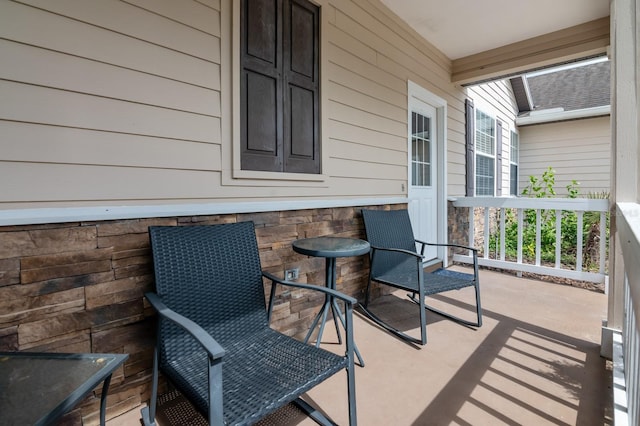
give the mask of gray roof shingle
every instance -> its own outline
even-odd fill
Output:
[[[555,108],[562,108],[566,111],[578,110],[583,109],[610,105],[610,61],[606,61],[545,74],[527,77],[532,102],[534,106],[533,110],[541,110]]]

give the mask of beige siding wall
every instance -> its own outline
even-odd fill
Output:
[[[188,2],[178,5],[171,1],[155,2],[146,0],[91,2],[68,0],[52,2],[33,0],[19,3],[6,1],[0,3],[0,52],[3,64],[0,74],[0,158],[3,162],[0,172],[0,200],[5,207],[56,205],[72,205],[81,202],[124,202],[136,200],[199,198],[211,196],[211,177],[221,168],[220,111],[220,14],[217,1]]]
[[[502,180],[502,195],[507,197],[510,193],[510,161],[511,131],[518,133],[518,130],[515,125],[515,119],[517,115],[517,107],[511,85],[508,80],[502,80],[469,87],[468,91],[468,95],[474,102],[475,108],[480,110],[496,119],[502,121],[502,169],[497,171],[496,178]]]
[[[323,176],[321,181],[248,179],[232,179],[232,153],[234,148],[230,130],[234,109],[225,103],[233,91],[225,79],[235,71],[229,54],[233,33],[230,0],[151,1],[147,0],[88,2],[81,0],[28,0],[0,2],[0,99],[0,182],[0,209],[92,205],[121,205],[252,200],[403,196],[407,173],[407,82],[408,78],[448,101],[448,195],[464,194],[464,92],[450,83],[450,61],[410,30],[376,0],[322,0],[323,144]]]
[[[566,186],[574,179],[580,183],[579,188],[580,194],[586,195],[590,192],[610,191],[610,147],[611,141],[610,116],[589,119],[523,127],[520,128],[521,141],[520,162],[521,167],[520,184],[522,188],[527,187],[530,174],[540,177],[548,167],[552,167],[556,172],[556,190],[559,195],[567,195]]]

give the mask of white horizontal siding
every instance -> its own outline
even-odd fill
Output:
[[[566,186],[573,180],[580,182],[578,187],[580,194],[586,195],[590,192],[610,192],[610,162],[611,154],[610,117],[600,117],[590,119],[521,127],[520,132],[520,164],[521,168],[520,181],[521,188],[525,188],[528,184],[529,176],[533,175],[539,178],[548,167],[552,167],[555,171],[556,192],[562,196],[567,194]]]

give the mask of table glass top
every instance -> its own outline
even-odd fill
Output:
[[[0,413],[8,425],[30,425],[37,424],[51,414],[62,404],[68,402],[77,402],[75,397],[82,398],[99,384],[121,364],[127,356],[112,354],[46,354],[0,353]]]
[[[354,238],[334,237],[316,237],[297,240],[292,243],[294,250],[299,253],[312,256],[329,257],[344,257],[361,255],[369,252],[370,246],[368,242],[364,240]]]

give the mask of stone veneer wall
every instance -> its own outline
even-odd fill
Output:
[[[452,244],[457,244],[465,246],[469,246],[469,208],[463,207],[458,208],[453,206],[453,202],[448,202],[448,242]],[[453,250],[449,250],[448,254],[450,263],[452,262]]]
[[[147,228],[151,225],[185,226],[254,220],[263,269],[282,277],[285,269],[300,267],[300,282],[324,284],[324,258],[307,258],[292,251],[291,242],[299,238],[328,235],[365,238],[359,207],[261,213],[72,223],[0,227],[0,351],[128,353],[130,358],[113,376],[109,392],[107,417],[111,418],[137,407],[149,399],[152,361],[152,350],[155,339],[154,314],[142,295],[153,288],[152,268]],[[323,299],[301,291],[282,291],[272,318],[272,325],[284,333],[298,337],[303,337]],[[361,300],[366,285],[368,270],[368,256],[338,259],[338,289]],[[99,410],[99,388],[95,393],[64,418],[63,424],[98,424]]]

